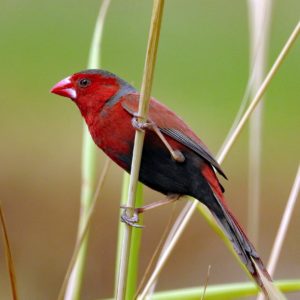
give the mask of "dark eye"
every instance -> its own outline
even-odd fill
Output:
[[[90,85],[91,81],[89,79],[85,78],[81,79],[80,79],[78,83],[80,87],[84,88]]]

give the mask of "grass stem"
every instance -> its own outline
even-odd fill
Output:
[[[150,98],[151,91],[156,58],[159,39],[162,16],[163,14],[164,0],[154,0],[148,43],[146,57],[139,103],[138,115],[141,121],[146,120]],[[130,254],[130,247],[132,234],[132,230],[131,226],[123,224],[124,228],[124,234],[122,243],[117,285],[116,294],[116,299],[121,300],[125,298],[128,275],[128,266]],[[136,131],[134,143],[131,171],[128,194],[128,198],[126,206],[131,208],[135,207],[136,192],[143,144],[145,132],[140,131]]]
[[[12,253],[9,241],[7,229],[1,205],[0,206],[0,221],[2,229],[3,235],[3,240],[4,244],[5,254],[9,276],[11,288],[12,298],[13,300],[17,300],[19,299],[17,289],[16,275]]]
[[[205,292],[205,300],[228,300],[241,299],[247,297],[248,300],[250,296],[254,296],[258,294],[259,290],[257,286],[253,283],[249,282],[245,283],[241,283],[222,284],[214,285],[208,285]],[[151,296],[151,300],[199,300],[203,294],[205,289],[205,285],[201,287],[194,287],[156,292]],[[283,292],[298,292],[300,289],[300,279],[291,279],[289,280],[285,280],[275,281],[274,283],[278,289],[279,289]],[[104,299],[107,300],[114,300],[112,299]]]
[[[103,186],[110,164],[110,160],[107,158],[106,160],[99,179],[97,188],[96,189],[93,199],[92,203],[86,216],[85,221],[82,225],[82,230],[79,235],[78,234],[77,240],[66,274],[61,288],[59,293],[58,300],[60,300],[64,299],[64,297],[65,291],[69,283],[72,282],[70,278],[75,265],[78,258],[79,253],[83,243],[85,240],[86,235],[88,232],[92,217],[95,210],[96,202],[97,199]]]
[[[250,118],[249,127],[249,162],[248,166],[249,170],[248,174],[248,205],[247,232],[253,244],[257,246],[259,237],[260,218],[261,186],[261,162],[262,140],[264,105],[264,99],[263,98]],[[251,86],[251,96],[253,97],[260,86],[265,76],[266,62],[268,46],[270,21],[272,5],[271,0],[248,0],[249,14],[250,42],[250,66],[252,66],[252,73],[248,77],[253,78],[253,82]]]
[[[139,261],[139,253],[142,235],[142,231],[138,228],[132,228],[132,235],[130,248],[130,252],[128,272],[128,278],[126,288],[126,292],[125,299],[134,299],[134,295],[136,294],[137,284],[138,271]],[[119,225],[118,240],[116,260],[115,292],[115,296],[117,289],[118,273],[121,254],[121,248],[124,235],[124,226],[120,221]],[[124,172],[122,188],[121,199],[121,206],[125,206],[127,202],[130,177],[126,172]],[[136,195],[136,206],[139,207],[143,206],[143,187],[141,183],[138,183]],[[140,217],[140,223],[143,223],[143,214]]]
[[[92,140],[86,124],[83,124],[83,135],[82,160],[82,177],[81,202],[81,206],[77,242],[78,246],[78,241],[82,236],[82,232],[85,231],[85,224],[89,223],[90,209],[93,205],[94,195],[94,189],[96,178],[96,168],[97,148]],[[80,299],[81,290],[84,271],[87,253],[88,241],[88,229],[86,232],[80,245],[75,264],[71,273],[66,290],[65,299]],[[88,68],[99,68],[100,64],[100,54],[102,36],[105,18],[110,2],[110,0],[104,0],[101,5],[93,36],[88,63]]]
[[[300,166],[298,166],[298,169],[294,183],[285,209],[278,231],[273,247],[271,255],[268,264],[268,269],[271,275],[273,275],[275,270],[279,255],[280,254],[284,239],[288,228],[292,213],[294,209],[296,203],[297,197],[300,191]]]
[[[273,246],[269,260],[267,268],[271,276],[275,275],[274,274],[275,270],[283,244],[288,228],[291,218],[300,190],[300,165],[299,165],[295,180],[290,193],[282,218]],[[256,300],[264,300],[264,295],[260,294]]]

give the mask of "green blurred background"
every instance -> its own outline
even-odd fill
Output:
[[[86,67],[88,52],[100,1],[77,1],[65,0],[41,1],[1,0],[0,25],[1,47],[1,106],[0,131],[1,145],[0,198],[6,218],[15,261],[21,299],[54,299],[57,295],[71,255],[75,240],[79,207],[82,119],[74,104],[65,99],[49,94],[49,89],[59,80]],[[166,3],[153,90],[152,94],[172,108],[190,124],[215,154],[218,150],[233,120],[246,86],[249,68],[249,35],[247,2],[238,0],[189,0],[183,1],[173,0]],[[257,248],[266,262],[297,168],[300,150],[299,141],[300,90],[299,86],[300,58],[299,40],[268,90],[266,97],[263,138],[261,231]],[[212,267],[209,284],[248,280],[222,242],[208,226],[200,215],[195,214],[185,233],[167,264],[160,278],[158,289],[179,288],[203,284],[209,263]],[[139,88],[141,81],[152,2],[144,0],[112,0],[104,33],[102,62],[103,68],[116,73]],[[113,164],[103,191],[92,226],[91,239],[82,299],[111,296],[113,292],[114,268],[122,171]],[[230,205],[240,221],[246,227],[247,203],[247,177],[248,167],[247,130],[245,130],[222,166],[230,180],[224,183]],[[276,0],[273,4],[268,66],[273,62],[299,18],[300,0]],[[300,277],[300,216],[298,203],[295,210],[276,273],[275,279]],[[161,236],[170,214],[170,208],[162,208],[146,214],[141,257],[141,274],[147,264]],[[0,299],[10,299],[8,276],[4,262],[3,246],[1,244]],[[161,195],[145,189],[148,202],[161,199]],[[99,170],[104,155],[99,151]],[[299,299],[299,294],[290,295],[290,299]],[[177,205],[178,210],[184,203]]]

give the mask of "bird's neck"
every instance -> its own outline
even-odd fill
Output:
[[[106,110],[113,106],[124,96],[131,93],[135,93],[136,89],[130,85],[126,84],[121,88],[117,90],[110,90],[105,93],[102,91],[101,95],[97,95],[96,98],[91,97],[87,97],[77,104],[80,110],[82,115],[85,119],[88,126],[92,126],[99,117],[101,112]]]
[[[93,104],[87,105],[90,102],[86,101],[84,105],[83,105],[79,103],[77,105],[88,126],[90,126],[92,125],[97,114],[99,114],[99,111],[101,111],[104,104],[98,103],[98,105]]]

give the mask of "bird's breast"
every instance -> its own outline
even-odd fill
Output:
[[[97,145],[100,148],[114,161],[124,169],[129,171],[132,153],[133,144],[135,131],[132,125],[131,121],[131,117],[118,103],[111,107],[108,107],[99,112],[95,118],[94,122],[89,126],[90,132],[92,136],[94,141]]]

